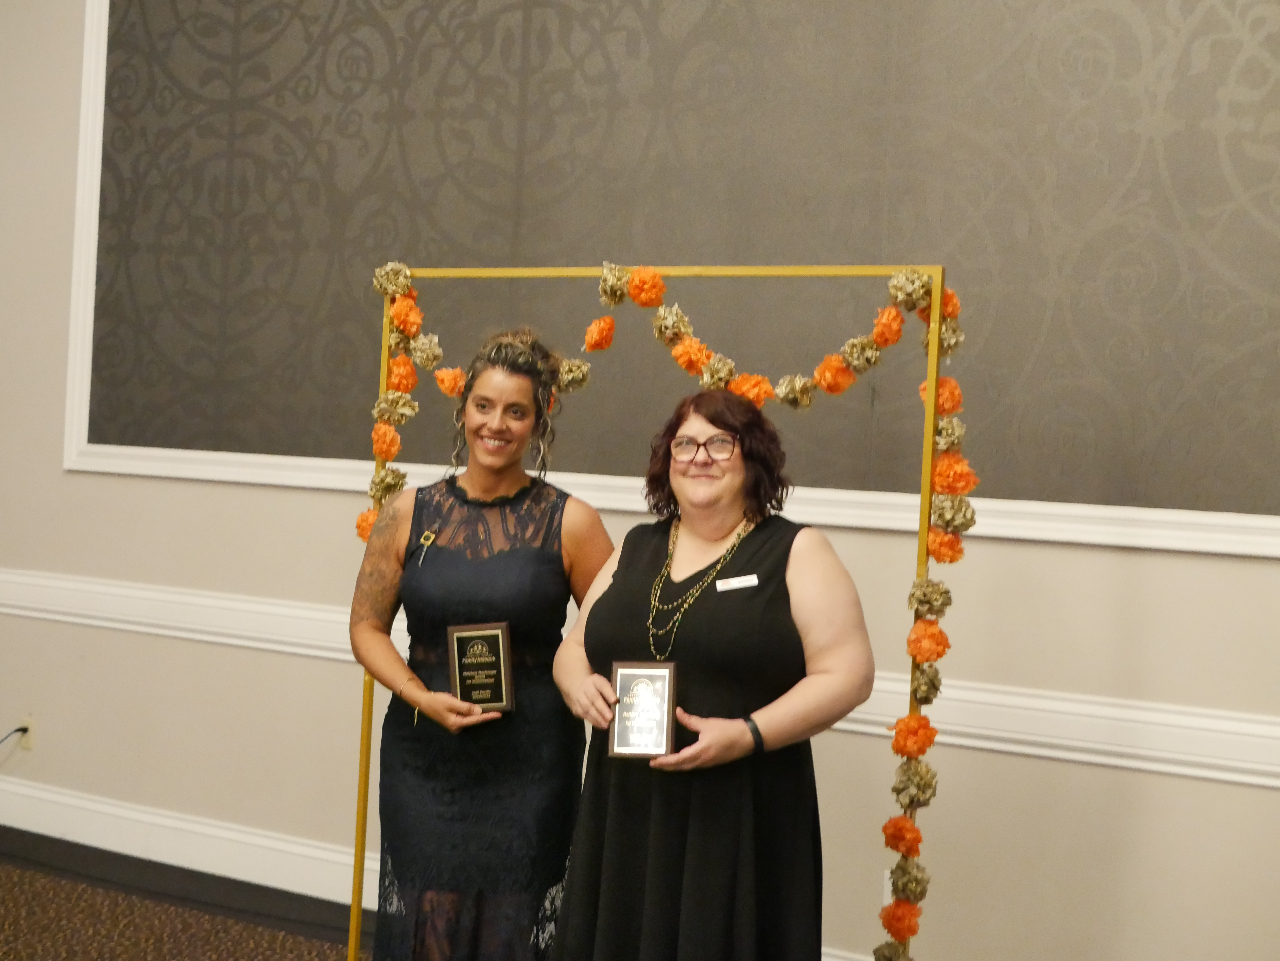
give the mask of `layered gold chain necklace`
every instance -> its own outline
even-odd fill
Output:
[[[715,578],[719,572],[730,559],[747,534],[753,529],[754,523],[747,521],[743,523],[733,541],[710,571],[692,588],[673,602],[664,604],[659,601],[659,596],[669,574],[678,537],[680,522],[678,516],[673,522],[669,536],[667,557],[663,567],[652,587],[650,609],[648,621],[649,643],[651,651],[656,660],[662,661],[671,655],[680,622],[684,614],[701,593]],[[665,627],[658,629],[654,623],[659,612],[672,610],[676,612]],[[655,640],[667,633],[671,635],[666,651],[661,654],[657,653]]]

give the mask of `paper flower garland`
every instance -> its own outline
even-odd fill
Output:
[[[852,338],[836,353],[825,355],[810,377],[798,373],[784,376],[771,386],[763,375],[738,373],[734,362],[694,336],[692,323],[677,304],[665,305],[666,284],[660,274],[651,267],[625,267],[604,261],[599,288],[601,304],[617,307],[628,297],[639,306],[657,308],[652,322],[655,337],[669,349],[675,362],[697,379],[703,389],[725,388],[761,406],[772,398],[797,410],[810,408],[815,390],[838,396],[855,383],[858,377],[879,362],[881,350],[901,340],[905,310],[921,310],[927,321],[933,280],[914,268],[895,274],[888,284],[892,303],[879,311],[874,319],[871,334]],[[594,320],[587,328],[583,351],[605,350],[611,345],[615,326],[612,315]],[[954,309],[954,316],[944,315],[944,323],[953,325],[952,350],[964,338],[958,327],[959,299],[948,287],[944,294],[943,310]],[[939,411],[952,414],[960,410],[960,395],[953,379],[943,378],[950,386],[939,388]]]
[[[938,623],[953,601],[946,585],[925,575],[914,581],[907,602],[916,619],[906,639],[911,662],[909,713],[894,723],[892,750],[905,759],[897,769],[891,791],[903,814],[890,819],[884,826],[886,846],[902,855],[890,873],[893,901],[880,912],[881,922],[892,939],[873,949],[873,961],[911,961],[908,941],[919,932],[920,903],[928,893],[929,876],[918,860],[922,836],[914,822],[918,811],[932,802],[937,792],[937,772],[922,759],[939,733],[919,709],[935,701],[942,685],[937,663],[950,649],[950,640]],[[925,533],[928,558],[937,563],[955,563],[965,556],[962,537],[976,522],[967,496],[980,481],[961,451],[966,428],[956,415],[963,411],[963,395],[956,379],[949,377],[936,378],[934,441],[930,486],[930,526]],[[915,310],[926,326],[923,344],[928,349],[932,287],[930,279],[915,271],[904,271],[890,280],[890,296],[900,310]],[[947,356],[962,344],[965,336],[959,327],[960,299],[947,287],[942,294],[938,335],[939,356]],[[844,352],[851,361],[867,348],[850,341]],[[928,380],[918,389],[923,402],[928,402]],[[883,325],[887,333],[898,325],[877,320],[877,333]]]

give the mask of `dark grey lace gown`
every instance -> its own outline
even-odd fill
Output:
[[[411,635],[408,664],[431,690],[448,690],[447,626],[502,621],[510,623],[515,709],[501,718],[452,734],[415,711],[394,697],[384,718],[380,758],[381,878],[374,958],[378,961],[520,961],[545,957],[554,933],[579,791],[584,742],[583,725],[568,711],[552,678],[552,661],[561,638],[570,591],[561,553],[561,525],[567,494],[538,480],[512,496],[489,502],[472,501],[452,478],[418,490],[400,592]],[[425,549],[419,544],[425,531],[435,532],[435,542]]]

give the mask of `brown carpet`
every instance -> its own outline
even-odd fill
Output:
[[[0,961],[345,961],[345,946],[277,931],[228,918],[31,871],[0,863]]]

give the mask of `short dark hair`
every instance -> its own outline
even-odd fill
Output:
[[[660,433],[652,440],[650,461],[645,481],[646,497],[650,510],[662,519],[678,514],[679,507],[670,483],[671,443],[681,426],[691,414],[698,414],[715,426],[736,435],[744,459],[745,473],[746,517],[753,522],[759,522],[770,514],[781,510],[792,485],[783,472],[786,458],[777,430],[752,402],[726,390],[707,390],[682,399]]]

